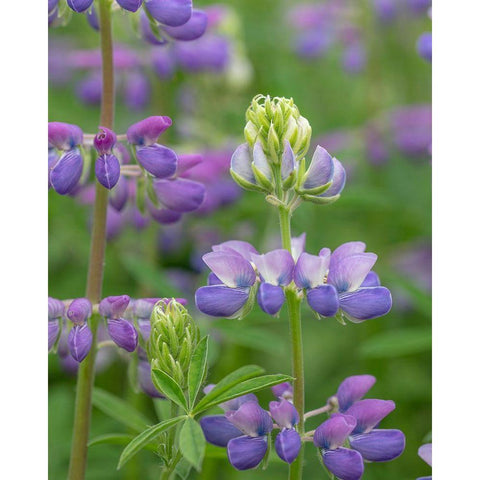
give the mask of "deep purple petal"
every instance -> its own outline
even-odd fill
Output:
[[[333,316],[337,313],[339,306],[339,298],[336,289],[330,285],[321,285],[307,291],[307,302],[314,311],[325,317],[329,317]]]
[[[142,147],[137,147],[136,150],[137,158],[140,165],[157,178],[167,178],[173,176],[177,168],[177,156],[175,152],[169,148],[159,144],[153,144],[153,145]]]
[[[181,154],[183,155],[178,155],[177,160],[177,166],[176,175],[179,176],[203,162],[203,155],[199,154]]]
[[[373,253],[360,253],[345,257],[341,259],[333,265],[331,263],[328,278],[328,283],[335,286],[339,293],[346,292],[352,292],[358,289],[377,260],[377,255]]]
[[[250,243],[243,241],[234,240],[230,240],[217,245],[213,245],[211,249],[215,252],[217,251],[228,250],[233,250],[241,255],[245,259],[250,262],[252,254],[258,254],[257,250]]]
[[[139,361],[138,366],[138,379],[139,385],[142,391],[151,397],[156,398],[165,398],[156,388],[153,383],[151,377],[151,367],[149,361]]]
[[[381,282],[379,276],[374,271],[370,271],[365,278],[361,285],[361,287],[371,287],[380,286]]]
[[[354,435],[350,437],[350,446],[359,452],[365,460],[375,462],[383,462],[393,460],[402,454],[405,448],[405,435],[400,430],[388,429],[375,429],[368,433]]]
[[[295,429],[288,428],[281,431],[277,436],[275,440],[275,449],[279,457],[284,461],[290,464],[296,459],[298,455],[301,448],[301,437]]]
[[[128,321],[124,319],[108,319],[107,324],[108,332],[113,341],[120,347],[124,349],[129,352],[133,352],[136,348],[138,344],[138,334],[133,324]]]
[[[336,395],[339,405],[340,411],[345,411],[355,402],[361,399],[372,387],[376,383],[376,378],[371,375],[354,375],[356,376],[351,376],[344,379],[338,388]]]
[[[295,284],[300,288],[314,288],[323,284],[329,265],[330,255],[324,254],[320,256],[313,255],[303,252],[299,257],[295,266],[294,277]]]
[[[86,298],[77,298],[72,301],[69,306],[66,313],[67,318],[71,321],[76,324],[81,324],[85,322],[92,314],[92,305],[90,301]]]
[[[305,189],[312,189],[326,184],[332,180],[334,171],[334,165],[333,160],[329,153],[321,146],[317,146],[308,169],[305,175],[305,180],[302,186]]]
[[[69,333],[67,343],[68,343],[68,347],[72,356],[77,362],[81,362],[85,359],[89,352],[92,345],[93,337],[92,333],[86,323],[82,325],[74,325]]]
[[[174,26],[172,27],[183,25],[192,17],[192,0],[145,0],[145,6],[149,13],[159,22],[165,25]]]
[[[344,168],[340,162],[334,157],[333,159],[334,167],[334,171],[332,179],[332,184],[330,188],[324,193],[319,196],[323,197],[331,197],[337,195],[341,193],[345,185],[346,181],[346,172]]]
[[[266,453],[267,449],[267,440],[266,436],[256,437],[241,436],[233,439],[228,442],[227,449],[228,458],[233,467],[239,470],[245,470],[254,468],[259,465]]]
[[[203,260],[216,276],[226,285],[231,288],[238,287],[248,287],[253,285],[256,280],[256,274],[251,264],[240,255],[234,252],[231,253],[227,251],[216,251],[205,254],[202,258]]]
[[[234,425],[245,434],[251,437],[263,436],[271,432],[273,427],[273,423],[269,413],[260,407],[257,401],[247,401],[240,406],[238,410],[228,411],[225,414],[226,418]]]
[[[202,11],[198,10],[193,10],[191,17],[186,23],[179,26],[165,26],[164,29],[169,36],[177,40],[184,41],[189,41],[194,40],[202,36],[206,31],[208,19],[206,14]]]
[[[286,286],[292,281],[295,264],[293,259],[289,251],[284,249],[277,249],[262,255],[252,254],[251,259],[255,265],[263,280],[269,284]]]
[[[273,316],[277,314],[281,309],[285,301],[285,295],[282,287],[274,285],[267,283],[261,283],[258,290],[257,295],[257,300],[259,305],[264,312],[268,314]]]
[[[95,165],[95,174],[98,181],[106,188],[110,190],[116,185],[120,177],[120,164],[117,158],[112,154],[107,155],[102,155],[97,158]]]
[[[153,206],[149,201],[147,204],[149,213],[154,220],[161,224],[169,225],[177,222],[182,218],[182,213],[174,211],[169,209],[163,208],[158,209]]]
[[[49,320],[48,323],[48,351],[50,351],[53,346],[54,345],[59,333],[59,323],[58,319],[53,319],[55,320]]]
[[[242,436],[242,432],[238,429],[223,415],[213,415],[201,418],[199,422],[207,442],[220,447],[226,447],[229,441],[234,438]]]
[[[232,288],[222,285],[213,285],[199,288],[196,292],[195,297],[196,306],[202,313],[216,317],[223,317],[228,318],[240,311],[247,301],[249,297],[249,288]]]
[[[293,404],[283,398],[279,401],[271,401],[269,404],[269,410],[274,421],[282,428],[286,428],[290,429],[294,427],[299,421],[299,415],[296,409]]]
[[[388,313],[392,306],[392,299],[390,291],[385,287],[363,287],[354,292],[347,292],[339,295],[340,307],[344,312],[348,314],[349,318],[352,322],[376,318],[384,315]]]
[[[223,283],[214,273],[210,273],[207,278],[207,285],[211,286],[212,285],[223,285]]]
[[[92,5],[93,1],[94,0],[67,0],[67,3],[70,8],[74,11],[78,13],[84,12],[85,11]]]
[[[72,192],[78,183],[81,177],[83,168],[83,160],[81,155],[77,149],[76,149],[65,152],[59,159],[50,172],[50,183],[53,189],[58,193],[64,195]]]
[[[100,155],[110,154],[116,142],[117,138],[116,134],[111,130],[105,127],[99,127],[99,132],[94,138],[94,146],[97,151]]]
[[[364,399],[356,402],[346,410],[345,414],[355,417],[357,424],[353,432],[354,434],[361,433],[367,433],[374,429],[378,424],[384,418],[395,409],[395,403],[390,400],[368,399]]]
[[[48,139],[49,147],[53,147],[62,150],[69,150],[82,143],[83,141],[83,132],[78,126],[61,122],[49,122],[48,127]]]
[[[430,466],[432,466],[432,443],[428,443],[421,446],[418,450],[418,455]]]
[[[127,131],[127,139],[130,144],[143,146],[147,146],[155,144],[159,136],[172,125],[172,120],[167,116],[151,116],[130,126]]]
[[[122,8],[131,12],[135,12],[139,9],[142,4],[143,0],[116,0],[117,2]]]
[[[340,480],[358,480],[363,476],[364,466],[362,456],[357,451],[342,447],[334,450],[327,450],[322,453],[323,460],[326,468],[336,476]]]
[[[118,296],[110,296],[103,299],[100,301],[98,309],[100,315],[109,318],[117,318],[123,315],[128,306],[130,302],[130,297],[127,295],[122,295]]]
[[[340,414],[333,414],[330,418],[325,421],[316,429],[313,437],[315,446],[319,448],[332,450],[342,446],[354,429],[356,425],[356,420],[353,416]]]
[[[181,178],[173,180],[156,180],[154,183],[154,187],[159,201],[169,209],[179,212],[184,213],[193,211],[199,208],[205,197],[205,189],[204,185],[198,182]]]

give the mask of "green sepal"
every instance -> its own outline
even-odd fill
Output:
[[[273,183],[268,179],[266,175],[257,168],[253,162],[251,165],[251,167],[256,180],[260,186],[262,186],[265,190],[269,192],[273,190]]]
[[[280,149],[280,143],[279,138],[276,132],[273,124],[271,124],[268,132],[267,139],[267,143],[268,151],[270,155],[270,159],[273,163],[278,164],[279,162],[279,158],[278,153]]]
[[[306,201],[309,201],[315,203],[319,205],[328,205],[334,202],[340,198],[340,194],[330,197],[322,197],[304,194],[305,195],[301,195],[301,198]]]
[[[309,189],[305,189],[301,188],[297,190],[296,190],[299,195],[312,195],[314,196],[322,194],[330,188],[333,182],[331,181],[323,185]],[[325,198],[329,198],[327,197],[322,197]]]
[[[267,193],[265,189],[262,187],[258,185],[251,183],[247,181],[241,177],[231,169],[230,168],[230,173],[235,182],[241,187],[247,190],[260,192],[265,193]]]

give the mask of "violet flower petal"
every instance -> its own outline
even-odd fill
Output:
[[[159,144],[154,144],[149,146],[139,147],[136,148],[137,159],[141,166],[157,178],[167,178],[173,176],[177,168],[177,154],[171,149]]]
[[[428,443],[421,446],[418,450],[418,454],[422,460],[423,460],[430,466],[432,466],[432,443]]]
[[[179,26],[165,26],[164,29],[168,35],[176,40],[185,41],[189,41],[197,39],[205,33],[207,26],[208,19],[206,14],[202,11],[198,10],[193,10],[191,17],[187,22]]]
[[[316,312],[325,317],[329,317],[333,316],[337,313],[339,306],[339,298],[336,289],[330,285],[321,285],[307,291],[307,301],[310,307]]]
[[[256,282],[256,275],[254,270],[250,263],[238,254],[224,251],[216,251],[205,254],[202,258],[203,260],[216,276],[226,285],[231,288],[238,287],[250,287]]]
[[[48,351],[50,351],[55,343],[59,333],[59,322],[58,318],[53,320],[49,320],[48,323]]]
[[[94,0],[67,0],[67,3],[70,8],[74,11],[78,13],[84,12],[85,11],[92,5],[93,1]]]
[[[111,318],[117,318],[123,315],[128,306],[130,302],[130,297],[127,295],[122,295],[118,296],[110,296],[105,298],[100,301],[98,308],[99,314],[104,317]]]
[[[296,237],[292,237],[291,242],[292,257],[296,263],[298,259],[305,249],[306,239],[306,234],[305,232],[300,235],[301,236]]]
[[[205,186],[198,182],[181,178],[174,180],[163,180],[159,179],[154,182],[154,187],[159,201],[167,208],[177,212],[184,213],[193,211],[199,208],[205,197]]]
[[[120,319],[108,319],[107,324],[108,332],[113,341],[120,347],[129,352],[133,352],[136,348],[138,344],[138,334],[133,324],[128,321],[124,319],[118,318]]]
[[[346,410],[345,414],[355,417],[357,423],[355,428],[353,431],[354,434],[363,433],[367,433],[374,429],[378,424],[382,420],[395,409],[395,403],[390,400],[368,399],[364,399],[356,402]]]
[[[320,256],[313,255],[303,252],[298,258],[294,272],[294,281],[298,288],[314,288],[324,283],[324,279],[328,270],[330,258],[329,251],[327,250]]]
[[[227,447],[227,452],[228,458],[233,467],[238,470],[245,470],[254,468],[260,464],[267,451],[267,438],[264,436],[258,437],[240,436],[229,441]]]
[[[341,480],[358,480],[362,477],[364,469],[363,459],[359,452],[346,448],[342,447],[334,450],[327,450],[322,453],[323,460],[326,468]]]
[[[339,386],[336,395],[339,405],[340,411],[345,411],[355,402],[359,400],[372,388],[376,381],[375,377],[371,375],[356,375],[345,378]]]
[[[350,320],[356,323],[366,320],[376,318],[384,315],[388,313],[392,306],[392,297],[390,291],[385,287],[361,287],[356,291],[343,293],[339,295],[340,308],[348,315]]]
[[[112,153],[107,155],[102,155],[97,158],[95,165],[95,174],[98,181],[106,188],[110,190],[115,187],[120,177],[120,164],[117,158]]]
[[[279,457],[284,461],[290,464],[296,459],[298,455],[301,448],[301,438],[297,431],[291,428],[287,428],[282,430],[277,436],[275,440],[275,449]]]
[[[281,309],[285,301],[285,294],[282,287],[263,282],[262,282],[259,287],[257,294],[257,300],[259,305],[264,312],[268,314],[273,316],[277,314]]]
[[[192,17],[192,0],[145,0],[144,6],[152,16],[154,18],[159,22],[165,25],[171,26],[173,27],[183,25]]]
[[[122,8],[131,12],[135,12],[139,9],[142,4],[143,0],[116,0],[117,2]]]
[[[87,324],[86,323],[82,325],[74,325],[69,333],[67,342],[71,355],[77,362],[81,362],[85,359],[89,352],[92,346],[93,336]]]
[[[153,383],[151,377],[151,367],[149,361],[139,361],[138,366],[138,379],[139,385],[143,392],[153,398],[166,398],[156,388]]]
[[[258,403],[258,399],[255,394],[246,394],[241,396],[220,404],[219,405],[225,412],[230,411],[235,411],[239,409],[241,405],[247,402],[254,402]],[[209,393],[206,390],[205,393]]]
[[[269,404],[269,410],[274,421],[282,428],[286,428],[290,429],[294,427],[299,421],[299,415],[296,409],[293,404],[283,398],[279,401],[271,401]]]
[[[237,175],[249,183],[255,185],[256,181],[252,168],[252,160],[250,156],[250,152],[249,148],[248,143],[244,143],[239,146],[234,152],[231,159],[231,170]]]
[[[59,318],[59,317],[63,316],[65,309],[65,307],[64,303],[60,300],[56,299],[52,297],[48,297],[48,316],[49,320],[51,320]]]
[[[251,258],[261,276],[264,281],[272,285],[277,285],[286,286],[293,280],[293,272],[295,267],[295,263],[289,251],[284,249],[277,249],[262,255],[252,254]]]
[[[273,428],[273,423],[269,413],[260,407],[257,401],[248,401],[239,406],[238,410],[228,411],[224,414],[231,423],[245,434],[251,437],[263,436],[271,432]]]
[[[228,318],[240,311],[247,301],[249,297],[249,288],[232,288],[222,285],[200,287],[196,292],[195,297],[195,301],[197,308],[203,313],[215,317],[223,317]]]
[[[72,192],[77,185],[81,177],[83,168],[83,160],[81,155],[77,148],[64,153],[50,171],[50,183],[53,189],[59,194],[64,195]]]
[[[325,421],[315,430],[313,439],[316,447],[320,448],[333,450],[343,445],[345,441],[355,428],[357,422],[353,416],[341,414],[333,414],[330,418]]]
[[[72,301],[69,306],[66,313],[67,318],[71,321],[76,324],[82,324],[91,316],[92,312],[92,305],[90,301],[86,298],[77,298]]]
[[[226,447],[229,441],[234,438],[242,436],[242,432],[238,429],[223,415],[213,415],[201,418],[199,422],[207,442],[220,447]]]
[[[373,287],[380,286],[381,284],[379,276],[374,271],[370,271],[365,278],[361,285],[361,287]]]
[[[127,130],[127,139],[130,144],[143,146],[147,146],[155,144],[159,136],[172,125],[172,120],[167,116],[151,116],[132,125]]]
[[[234,240],[230,240],[217,245],[213,245],[212,248],[213,251],[233,250],[238,253],[246,260],[250,262],[252,254],[258,254],[257,250],[249,243],[244,241]]]
[[[330,269],[328,275],[328,283],[335,286],[339,293],[346,292],[352,292],[358,289],[377,260],[377,255],[373,253],[359,253],[341,259],[333,265],[330,265]]]
[[[280,399],[281,398],[283,398],[287,400],[292,400],[293,398],[293,386],[288,382],[284,382],[279,384],[272,387],[271,388],[273,395]]]
[[[332,180],[334,172],[334,163],[330,154],[321,146],[317,146],[308,169],[305,174],[305,180],[302,186],[305,189],[312,189],[326,184]]]
[[[342,192],[346,182],[346,172],[344,168],[340,162],[333,156],[334,170],[332,180],[332,184],[329,189],[319,196],[322,197],[331,197],[339,194]]]
[[[359,452],[365,460],[373,462],[384,462],[392,460],[396,458],[402,454],[405,448],[405,435],[400,430],[390,429],[374,429],[368,433],[353,435],[350,438],[350,446]]]

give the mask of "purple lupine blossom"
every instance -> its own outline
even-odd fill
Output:
[[[138,146],[150,146],[156,144],[159,136],[172,125],[172,120],[167,116],[151,116],[130,126],[127,131],[127,139],[130,144]]]
[[[250,253],[258,253],[253,246],[245,242],[237,242],[233,241],[214,246],[214,251],[203,256],[203,260],[212,271],[213,277],[209,277],[209,286],[199,288],[195,295],[196,307],[202,312],[211,316],[237,318],[245,315],[251,306],[249,300],[257,280],[256,273],[250,262]]]
[[[110,190],[113,189],[118,182],[120,177],[120,163],[117,157],[110,153],[101,153],[97,159],[95,163],[95,174],[98,181],[106,188]],[[98,135],[94,138],[97,139]],[[97,151],[98,149],[96,145]]]
[[[57,158],[54,164],[49,167],[49,184],[59,195],[65,195],[73,192],[77,186],[82,174],[83,168],[83,159],[78,149],[74,148],[63,153],[61,157]]]
[[[85,359],[89,352],[92,346],[93,336],[91,331],[86,323],[82,324],[78,324],[74,325],[70,332],[68,336],[68,347],[71,355],[76,361],[80,363]]]
[[[142,167],[154,176],[158,178],[168,178],[175,174],[177,167],[177,154],[172,150],[162,145],[154,143],[153,145],[136,147],[137,160]]]
[[[425,32],[418,38],[417,45],[417,51],[420,56],[427,61],[431,63],[432,61],[432,36],[431,32]]]
[[[98,309],[100,315],[109,318],[118,318],[122,316],[125,312],[130,302],[130,297],[127,295],[121,295],[119,296],[110,296],[105,298],[100,301]]]
[[[282,398],[279,402],[273,401],[269,403],[269,410],[273,419],[281,429],[275,440],[275,448],[277,453],[282,460],[290,464],[296,459],[301,447],[301,438],[297,431],[294,428],[300,419],[297,411],[293,404]]]
[[[92,305],[90,301],[86,298],[78,298],[73,300],[70,304],[67,309],[66,316],[69,320],[75,324],[81,325],[85,323],[89,319],[92,314]]]
[[[181,26],[188,22],[192,15],[192,0],[145,0],[145,7],[151,15],[154,18],[159,22],[165,25],[174,26]]]
[[[86,15],[87,20],[89,25],[96,31],[100,30],[99,18],[98,17],[97,11],[94,4],[92,4],[91,8],[87,10]]]
[[[59,122],[49,122],[48,127],[48,140],[49,148],[54,148],[65,151],[73,149],[77,146],[82,144],[83,140],[83,131],[76,125]]]
[[[240,471],[255,468],[261,462],[267,451],[268,442],[267,437],[273,427],[273,423],[269,413],[261,408],[257,401],[246,401],[240,405],[237,410],[229,410],[223,415],[206,416],[199,420],[207,442],[219,446],[226,447],[229,460],[233,467]]]
[[[349,435],[354,429],[356,425],[356,419],[350,415],[334,414],[314,431],[314,444],[320,451],[324,465],[335,476],[343,480],[358,480],[362,477],[364,469],[363,459],[360,453],[356,451],[343,446]]]
[[[271,388],[272,392],[277,398],[281,399],[285,399],[289,401],[293,401],[293,386],[288,382],[284,382],[279,384],[272,387]]]
[[[153,398],[165,398],[156,388],[153,383],[151,377],[151,366],[149,362],[141,359],[138,363],[138,379],[139,385],[143,392]]]
[[[190,18],[186,23],[179,26],[169,26],[165,25],[164,28],[165,32],[171,37],[176,40],[185,41],[190,41],[198,39],[205,33],[207,26],[208,18],[204,11],[194,9]]]
[[[141,7],[143,0],[116,0],[117,2],[122,8],[131,12],[135,12]]]
[[[327,284],[334,286],[338,293],[339,307],[346,318],[355,323],[385,315],[390,311],[392,304],[392,298],[389,290],[379,284],[378,277],[367,277],[377,259],[377,255],[365,252],[366,245],[362,242],[348,242],[337,248],[331,255],[327,280]]]
[[[428,443],[421,446],[418,450],[418,454],[422,460],[424,460],[431,468],[432,464],[432,443]],[[428,476],[417,478],[417,480],[432,480],[432,475]]]
[[[369,375],[356,375],[354,376],[350,376],[343,380],[337,390],[336,397],[337,398],[340,412],[344,412],[356,402],[363,398],[364,395],[372,388],[376,381],[376,377]]]
[[[97,151],[100,155],[108,154],[112,153],[112,149],[116,143],[117,138],[115,132],[105,127],[99,127],[99,133],[95,136],[94,141],[94,146]]]
[[[272,315],[277,315],[283,305],[285,300],[285,296],[283,288],[292,282],[295,263],[291,255],[287,250],[279,249],[270,252],[264,255],[251,254],[251,259],[256,267],[261,279],[257,295],[257,300],[259,305],[265,313]]]
[[[94,0],[67,0],[67,3],[70,8],[75,12],[80,13],[84,12],[92,5],[93,1]]]
[[[50,351],[54,345],[58,337],[60,330],[60,322],[64,322],[62,318],[65,310],[65,307],[62,301],[48,296],[48,351]]]

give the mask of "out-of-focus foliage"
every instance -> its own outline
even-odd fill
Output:
[[[247,55],[254,69],[250,84],[234,89],[221,75],[176,73],[170,81],[161,81],[149,72],[153,93],[151,104],[143,111],[132,112],[120,101],[116,109],[116,132],[123,132],[128,125],[150,114],[169,115],[180,128],[186,116],[178,95],[186,92],[194,98],[195,137],[185,138],[180,130],[166,133],[172,142],[198,150],[242,143],[245,110],[255,93],[292,97],[313,128],[313,138],[332,138],[331,132],[353,135],[354,141],[325,147],[348,168],[347,184],[340,200],[330,207],[303,204],[294,214],[293,235],[307,231],[307,250],[314,252],[325,246],[333,248],[349,240],[363,240],[379,257],[375,270],[392,292],[395,306],[387,316],[357,325],[341,326],[334,319],[318,321],[306,308],[303,315],[307,410],[322,406],[345,376],[364,373],[375,375],[378,381],[371,393],[373,397],[394,399],[397,406],[384,425],[403,429],[408,440],[404,455],[391,463],[369,465],[368,480],[416,478],[427,471],[416,453],[431,425],[430,275],[429,252],[431,229],[431,162],[428,153],[411,159],[394,147],[393,132],[387,129],[388,155],[384,162],[376,165],[367,154],[362,132],[373,121],[384,123],[395,108],[431,102],[431,65],[418,56],[415,45],[419,35],[431,27],[427,16],[401,18],[385,25],[376,20],[367,2],[352,2],[358,9],[358,21],[366,38],[367,62],[364,72],[354,75],[344,72],[336,49],[322,59],[303,61],[292,51],[293,33],[285,20],[285,8],[292,3],[273,0],[225,0],[237,13],[242,25]],[[190,297],[190,311],[205,333],[211,333],[212,381],[245,363],[256,363],[270,372],[290,373],[287,318],[284,309],[278,319],[267,317],[258,307],[243,321],[203,319],[191,300],[194,287],[204,283],[204,274],[197,271],[199,255],[208,250],[211,243],[234,238],[250,241],[264,252],[279,244],[277,220],[272,207],[261,201],[259,195],[246,192],[239,202],[208,216],[191,216],[178,228],[152,224],[141,233],[127,226],[120,236],[108,244],[103,295],[129,294],[133,297],[178,295]],[[89,246],[89,207],[49,192],[49,294],[59,299],[83,296]],[[74,396],[74,378],[62,372],[55,355],[50,357],[50,478],[64,478],[67,470]],[[90,447],[87,479],[118,479],[157,478],[159,471],[151,452],[143,452],[119,472],[114,469],[123,446],[99,445]],[[85,131],[96,132],[99,109],[85,106],[75,97],[73,78],[63,87],[51,85],[49,119],[79,124]],[[287,465],[273,461],[267,471],[236,472],[226,461],[225,452],[209,446],[202,474],[192,474],[191,478],[220,479],[269,479],[286,478]],[[126,361],[120,358],[97,376],[97,386],[126,399],[153,421],[156,413],[151,399],[130,389]],[[50,31],[51,42],[83,48],[98,47],[98,34],[89,28],[83,15],[74,15],[68,27]],[[138,50],[150,49],[133,35],[127,16],[115,15],[115,39]],[[91,438],[110,432],[130,431],[94,408]],[[312,445],[307,444],[305,478],[321,478],[323,474]],[[313,430],[319,423],[311,418],[306,427]],[[199,8],[214,3],[198,0]],[[267,391],[259,396],[270,399]]]

